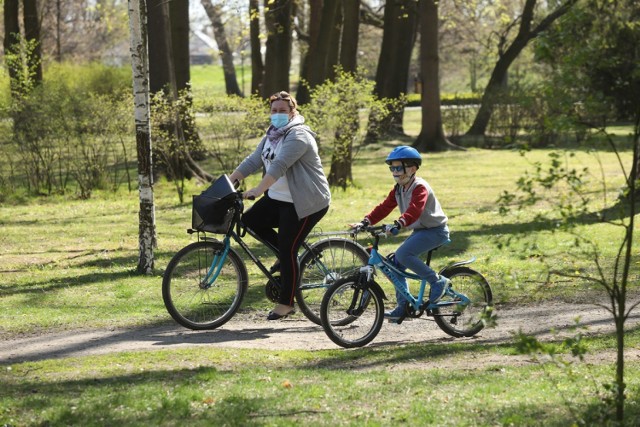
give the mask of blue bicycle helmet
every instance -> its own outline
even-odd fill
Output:
[[[422,163],[422,159],[420,153],[415,149],[411,147],[407,146],[398,146],[391,151],[386,160],[386,164],[391,164],[392,161],[400,161],[404,164],[414,164],[419,167]]]

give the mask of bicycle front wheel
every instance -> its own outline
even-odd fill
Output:
[[[224,249],[224,245],[220,242],[208,241],[201,241],[190,244],[179,251],[169,263],[163,276],[162,290],[165,307],[175,321],[186,328],[197,330],[214,329],[226,323],[237,311],[247,290],[247,274],[246,269],[242,261],[235,251],[230,250],[224,260],[218,260]],[[215,272],[220,267],[219,273],[213,281],[211,271]],[[217,265],[213,265],[214,260],[218,261]]]
[[[383,303],[383,297],[376,288],[371,287],[366,284],[363,286],[358,283],[358,275],[348,278],[340,279],[329,288],[324,295],[321,307],[321,315],[322,327],[329,338],[338,345],[347,348],[361,347],[372,341],[378,334],[383,323],[384,310]]]
[[[492,293],[489,283],[481,274],[467,267],[456,267],[442,274],[451,280],[451,286],[438,303],[439,308],[433,311],[435,321],[444,332],[453,337],[472,337],[485,327],[484,318],[492,304]],[[469,299],[468,304],[455,294],[461,294]]]
[[[320,310],[325,291],[340,278],[351,276],[359,272],[359,268],[367,264],[369,256],[365,248],[352,240],[339,238],[331,238],[315,243],[300,259],[301,273],[301,280],[296,292],[296,298],[299,308],[308,319],[317,324],[321,325]]]

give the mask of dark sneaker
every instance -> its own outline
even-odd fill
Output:
[[[442,297],[450,284],[450,280],[443,276],[441,276],[438,280],[432,284],[430,288],[429,301],[431,303],[437,303]]]
[[[397,320],[402,317],[406,315],[406,311],[404,306],[397,306],[394,310],[390,311],[386,311],[384,314],[384,317],[390,320]]]

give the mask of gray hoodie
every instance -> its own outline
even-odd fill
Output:
[[[271,163],[266,173],[277,179],[286,174],[289,188],[297,214],[300,220],[330,205],[331,196],[328,182],[323,170],[314,134],[307,125],[296,125],[289,129],[281,142],[282,146],[278,155]],[[246,177],[262,169],[263,163],[261,154],[266,140],[266,135],[258,145],[255,151],[246,157],[237,169],[242,175]]]

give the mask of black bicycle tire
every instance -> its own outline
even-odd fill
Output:
[[[310,302],[311,290],[305,288],[305,274],[318,253],[322,253],[328,248],[342,246],[344,251],[345,250],[360,258],[363,267],[368,263],[369,255],[364,247],[350,239],[336,238],[330,238],[318,242],[312,245],[310,249],[303,254],[300,260],[301,271],[300,274],[300,285],[296,290],[296,299],[299,309],[309,320],[318,325],[321,325],[320,308],[324,292],[315,298],[315,303]],[[353,271],[345,271],[340,274],[349,275],[354,273]],[[339,276],[331,279],[335,281]],[[325,290],[331,285],[328,283]]]
[[[332,304],[333,296],[346,286],[356,287],[358,276],[354,276],[340,279],[330,286],[324,295],[321,310],[321,319],[323,329],[331,341],[340,346],[346,348],[355,348],[364,346],[370,343],[378,334],[382,326],[384,319],[384,313],[383,296],[380,294],[379,287],[365,286],[364,289],[370,293],[366,307],[370,307],[372,302],[376,310],[373,325],[363,336],[357,339],[347,340],[340,335],[335,328],[340,327],[351,327],[353,323],[357,322],[357,316],[346,315],[351,318],[349,322],[337,322],[332,325],[329,314],[330,307]]]
[[[465,276],[472,277],[473,283],[477,284],[480,288],[484,297],[482,304],[488,307],[492,306],[492,301],[493,297],[491,288],[488,282],[484,276],[478,272],[468,267],[461,266],[455,267],[441,273],[452,281],[453,290],[461,291],[456,288],[456,276]],[[461,329],[456,327],[451,321],[452,317],[445,314],[440,308],[433,311],[435,323],[447,334],[453,337],[471,337],[475,335],[483,329],[485,325],[481,316],[468,328]],[[471,307],[479,302],[471,300]]]
[[[247,291],[248,277],[245,265],[237,253],[231,248],[226,259],[232,266],[236,274],[236,292],[228,308],[224,310],[223,314],[205,322],[197,322],[192,319],[177,307],[172,290],[172,280],[174,277],[174,273],[180,265],[181,261],[185,259],[191,253],[197,250],[207,249],[213,252],[222,250],[224,247],[222,243],[217,241],[199,241],[186,246],[176,253],[169,263],[163,275],[162,290],[164,304],[168,312],[177,323],[187,328],[195,330],[205,330],[218,328],[230,320],[235,314],[239,308]],[[194,283],[193,294],[201,293],[206,291],[199,288],[198,283]]]

